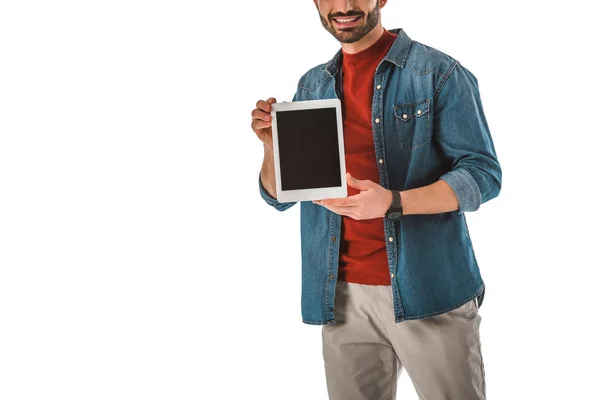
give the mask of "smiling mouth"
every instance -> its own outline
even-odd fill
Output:
[[[338,26],[342,28],[352,27],[358,24],[356,23],[360,20],[361,16],[352,16],[350,17],[336,17],[332,18],[333,22]]]

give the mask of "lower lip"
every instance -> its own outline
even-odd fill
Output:
[[[358,17],[356,20],[349,22],[343,23],[336,21],[338,20],[333,19],[333,21],[336,26],[340,28],[350,28],[358,25],[362,17]]]

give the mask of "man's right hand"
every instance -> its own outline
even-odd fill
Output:
[[[271,126],[272,122],[271,109],[271,104],[277,103],[275,98],[270,98],[265,101],[260,99],[257,103],[256,107],[252,112],[252,121],[251,125],[253,130],[257,136],[269,149],[273,148],[272,130]]]

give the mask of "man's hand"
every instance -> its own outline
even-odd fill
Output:
[[[347,173],[346,178],[348,186],[360,190],[359,194],[343,198],[313,201],[313,203],[321,205],[335,213],[341,215],[348,216],[356,220],[363,220],[384,217],[392,202],[392,195],[391,191],[370,180],[358,180]]]
[[[260,99],[257,103],[255,108],[251,113],[252,119],[251,126],[253,131],[269,150],[273,150],[272,127],[271,104],[276,103],[276,99],[272,97],[265,101]]]

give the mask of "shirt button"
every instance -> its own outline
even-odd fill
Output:
[[[393,274],[395,273],[391,273],[391,278],[394,278],[395,275]]]
[[[380,119],[378,118],[374,121],[377,123],[381,122],[380,121]]]
[[[418,110],[417,113],[419,115],[423,112],[420,110]]]
[[[379,163],[382,164],[384,163],[384,160],[383,159],[379,159]]]
[[[378,90],[381,89],[381,85],[377,85],[377,88]]]
[[[334,279],[334,275],[329,275],[329,279],[332,280]]]
[[[407,114],[403,114],[402,117],[404,119],[406,119],[408,117]]]
[[[336,241],[336,237],[332,237],[332,241],[335,242]]]
[[[393,237],[389,237],[388,241],[389,239],[389,242],[393,242],[394,238],[393,240]]]

